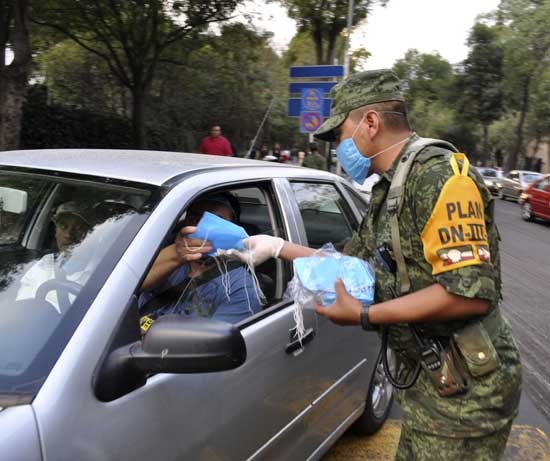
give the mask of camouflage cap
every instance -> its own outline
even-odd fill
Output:
[[[387,101],[405,101],[400,86],[400,82],[397,76],[389,69],[381,69],[362,72],[354,75],[334,86],[329,94],[332,99],[331,108],[331,115],[319,128],[314,135],[315,137],[325,141],[335,141],[335,136],[333,130],[343,123],[350,111],[366,105]]]

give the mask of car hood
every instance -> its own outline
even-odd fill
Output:
[[[30,404],[5,408],[0,414],[0,459],[5,460],[9,460],[22,459],[30,461],[41,460],[41,452],[39,442],[38,432],[33,410]]]

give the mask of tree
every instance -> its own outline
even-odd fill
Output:
[[[503,78],[503,49],[500,42],[498,29],[478,22],[473,28],[467,42],[471,49],[468,56],[463,65],[463,70],[457,81],[456,87],[460,100],[460,111],[464,116],[468,116],[480,123],[483,129],[482,147],[481,152],[487,162],[488,154],[489,125],[501,117],[504,109]]]
[[[506,170],[516,169],[520,155],[524,149],[524,128],[529,109],[530,97],[532,90],[541,71],[548,68],[550,56],[550,36],[548,32],[548,24],[550,24],[550,0],[503,0],[499,7],[498,16],[502,26],[504,41],[504,72],[507,98],[510,109],[517,110],[519,114],[516,129],[514,145],[506,160]]]
[[[308,32],[313,40],[315,47],[316,64],[333,64],[337,45],[337,40],[347,25],[348,7],[348,0],[280,0],[283,6],[287,8],[290,17],[296,20],[298,24],[299,32]],[[354,4],[352,25],[356,25],[367,17],[368,12],[377,0],[356,0]],[[378,0],[380,4],[385,5],[390,0]]]
[[[52,0],[38,4],[31,19],[37,24],[55,29],[87,50],[105,61],[110,71],[120,84],[128,89],[132,96],[132,132],[135,148],[146,148],[144,123],[146,99],[154,79],[159,64],[166,56],[170,47],[209,23],[225,20],[236,5],[238,0],[214,0],[206,2],[201,0]]]
[[[28,85],[28,80],[31,69],[32,59],[27,23],[28,15],[28,0],[0,0],[0,150],[16,149],[19,143],[22,109]],[[14,56],[11,63],[6,63],[6,52],[8,48]]]

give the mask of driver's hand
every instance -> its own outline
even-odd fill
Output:
[[[175,248],[176,256],[181,264],[185,263],[200,260],[203,256],[213,250],[210,242],[188,237],[186,236],[193,233],[198,229],[194,226],[186,226],[181,229],[175,239]]]

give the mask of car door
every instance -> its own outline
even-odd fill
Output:
[[[533,213],[539,216],[547,218],[550,217],[550,179],[546,178],[539,181],[531,188],[531,204]]]
[[[101,387],[102,367],[111,350],[136,331],[136,297],[143,278],[181,213],[183,205],[206,189],[221,185],[217,176],[194,175],[169,192],[144,225],[109,278],[43,387],[34,403],[46,458],[59,460],[116,459],[224,460],[229,459],[306,459],[317,448],[320,438],[311,435],[319,432],[320,422],[313,416],[314,405],[335,380],[328,382],[319,380],[325,359],[334,361],[335,357],[320,355],[318,349],[313,348],[316,338],[297,345],[293,333],[293,302],[282,298],[286,275],[281,272],[282,262],[275,262],[277,286],[275,296],[263,311],[237,324],[246,343],[247,361],[237,369],[223,372],[194,374],[157,374],[149,377],[144,385],[112,399],[99,398],[97,389]],[[272,191],[269,180],[254,185],[265,198],[265,212],[273,233],[295,241],[300,238],[295,216],[279,205],[286,199]],[[241,176],[224,170],[224,178],[235,187]],[[342,347],[340,355],[359,355],[356,351]],[[343,422],[334,417],[329,433]],[[311,328],[314,316],[306,317],[306,327]]]
[[[377,334],[367,334],[358,327],[343,328],[318,315],[315,317],[316,337],[311,344],[312,351],[322,359],[315,370],[318,382],[323,384],[324,390],[322,397],[315,402],[312,416],[318,427],[318,432],[312,435],[320,441],[327,439],[337,428],[336,423],[350,418],[351,414],[358,414],[364,406],[370,378],[379,348]],[[292,179],[288,184],[290,197],[289,204],[297,207],[297,217],[301,230],[301,243],[317,249],[326,243],[332,242],[340,252],[358,226],[360,220],[359,211],[353,206],[351,197],[343,191],[342,187],[331,181],[307,180]],[[363,207],[364,202],[357,197]]]
[[[512,171],[507,174],[505,179],[503,181],[503,196],[515,197],[516,193],[515,191],[518,186],[519,188],[519,173],[516,171]]]

